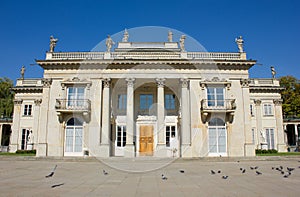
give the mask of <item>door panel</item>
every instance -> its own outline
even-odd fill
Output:
[[[152,155],[153,153],[153,125],[141,125],[140,128],[140,136],[139,140],[140,144],[140,149],[139,147],[140,154],[145,155]]]

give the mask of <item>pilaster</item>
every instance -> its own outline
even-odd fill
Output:
[[[128,78],[126,79],[127,85],[127,98],[126,117],[126,144],[124,152],[124,156],[127,157],[134,157],[135,155],[134,151],[135,151],[134,145],[135,146],[133,139],[136,134],[134,130],[135,126],[134,113],[134,85],[135,79],[133,78]]]
[[[287,150],[287,148],[284,139],[283,121],[282,116],[282,100],[280,99],[274,99],[273,101],[275,109],[276,128],[277,136],[277,148],[278,152],[286,152]]]

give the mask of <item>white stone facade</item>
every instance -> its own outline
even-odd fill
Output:
[[[178,42],[146,43],[120,42],[114,52],[47,52],[46,59],[36,61],[44,70],[44,75],[42,79],[19,79],[14,89],[16,93],[11,144],[10,151],[32,148],[37,150],[37,156],[81,156],[110,157],[114,156],[129,157],[147,156],[152,157],[195,157],[224,156],[235,157],[255,155],[255,149],[266,148],[272,148],[282,151],[287,151],[284,143],[279,81],[275,79],[256,79],[250,80],[248,70],[257,62],[253,60],[246,60],[246,52],[230,53],[200,52],[189,52],[181,51]],[[263,113],[265,104],[269,111]],[[31,110],[28,115],[29,105]]]

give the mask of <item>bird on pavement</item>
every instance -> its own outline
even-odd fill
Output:
[[[49,172],[51,173],[44,177],[48,178],[52,177],[54,174],[57,167],[57,165],[55,165],[55,166],[51,172]]]
[[[185,173],[185,171],[184,170],[180,170],[180,173]]]
[[[258,175],[262,175],[262,173],[258,171],[256,171],[257,176]]]
[[[246,171],[246,169],[244,169],[243,168],[242,173],[245,173]]]
[[[64,183],[59,183],[61,184],[55,184],[50,187],[52,188],[58,187],[64,185]]]
[[[104,175],[108,175],[108,171],[107,173],[103,168],[103,173]]]
[[[215,174],[215,171],[211,170],[211,174]]]
[[[222,178],[223,179],[227,179],[229,177],[227,175],[223,175]]]
[[[160,175],[162,176],[162,180],[167,180],[168,179],[164,174]]]

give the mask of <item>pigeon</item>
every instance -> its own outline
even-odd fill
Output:
[[[296,168],[291,168],[287,167],[287,170],[290,172],[294,170]]]
[[[281,171],[281,174],[284,174],[284,171]]]
[[[222,178],[223,179],[227,179],[229,177],[227,175],[223,175]]]
[[[57,167],[57,165],[55,165],[55,166],[51,172],[49,172],[51,173],[44,177],[48,178],[52,177],[54,174]]]
[[[256,171],[257,176],[258,175],[262,175],[262,173],[258,171]]]
[[[244,169],[243,168],[242,173],[245,173],[246,171],[246,169]]]
[[[180,173],[185,173],[185,171],[184,170],[180,170]]]
[[[276,167],[272,167],[272,170],[276,169],[274,168]]]
[[[163,173],[162,176],[162,180],[167,180],[168,179]]]
[[[58,187],[64,185],[64,183],[59,183],[61,184],[55,184],[50,187],[52,188]]]
[[[258,166],[255,166],[254,169],[258,169]]]
[[[103,172],[103,174],[106,175],[108,175],[108,171],[107,173],[104,169]]]
[[[250,167],[251,170],[254,170],[254,167]]]
[[[218,173],[221,173],[221,170],[218,170]]]
[[[281,171],[283,168],[283,166],[280,166]]]
[[[244,168],[240,168],[240,171],[244,170],[242,169]]]
[[[211,169],[211,174],[215,174],[216,173],[212,170]]]

